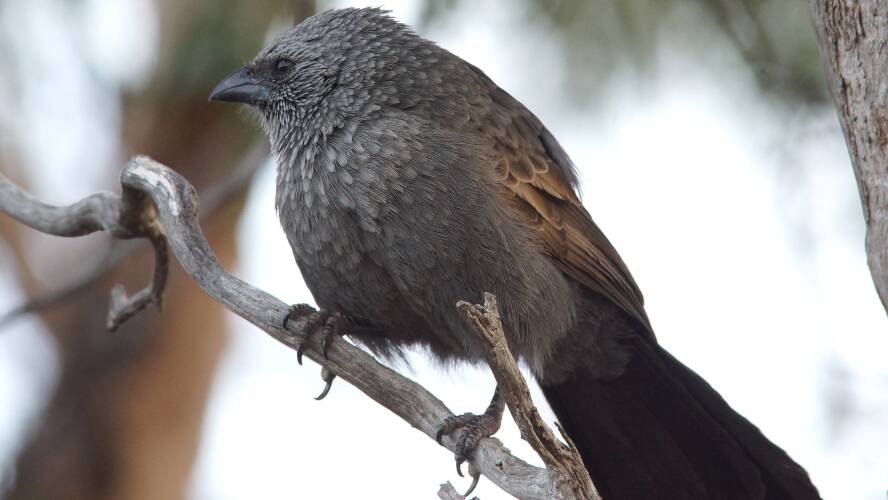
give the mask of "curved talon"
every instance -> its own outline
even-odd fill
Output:
[[[440,445],[443,445],[442,440],[444,434],[444,430],[443,427],[439,428],[436,434],[435,438],[436,442]]]
[[[469,488],[463,495],[463,497],[468,497],[474,490],[478,484],[480,478],[480,474],[477,474],[473,476],[473,480]]]
[[[468,455],[468,451],[466,447],[467,432],[464,432],[460,437],[456,449],[457,449],[455,457],[457,466],[457,472],[460,477],[464,477],[464,476],[461,470],[461,466],[467,459]]]
[[[326,384],[321,394],[314,398],[319,401],[325,398],[328,394],[331,388],[336,375],[326,367],[322,367],[321,378],[326,382]]]
[[[297,361],[300,366],[303,364],[303,354],[305,350],[305,341],[303,341],[297,348]]]
[[[321,394],[314,398],[314,399],[319,401],[325,398],[329,392],[332,386],[333,378],[332,378],[328,381],[327,381],[325,386]]]

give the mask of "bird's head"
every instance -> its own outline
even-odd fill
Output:
[[[301,133],[333,130],[346,115],[364,113],[375,97],[379,97],[378,86],[388,68],[398,65],[399,54],[404,53],[410,44],[421,40],[406,26],[395,21],[383,10],[370,8],[329,10],[312,17],[276,37],[248,64],[232,73],[220,82],[210,95],[211,100],[244,103],[256,109],[273,143],[280,143],[279,139]]]

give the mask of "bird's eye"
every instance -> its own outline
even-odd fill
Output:
[[[274,62],[274,70],[276,74],[281,75],[285,74],[290,70],[294,63],[290,60],[285,58],[281,58]]]

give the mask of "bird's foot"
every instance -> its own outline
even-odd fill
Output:
[[[443,435],[448,435],[461,428],[465,430],[457,443],[455,455],[458,475],[463,476],[461,469],[462,463],[471,458],[481,439],[494,435],[501,425],[501,417],[486,414],[480,415],[468,413],[461,415],[448,417],[437,431],[436,439],[440,445]]]
[[[340,312],[331,312],[323,308],[315,310],[312,306],[305,304],[296,304],[291,307],[281,323],[286,331],[289,322],[305,318],[305,321],[297,333],[303,337],[297,348],[297,361],[301,366],[304,351],[309,340],[312,335],[321,335],[321,350],[323,357],[327,360],[327,352],[329,344],[334,336],[341,336],[345,334],[346,319]],[[316,400],[321,400],[328,394],[336,375],[325,365],[322,369],[321,376],[325,383],[325,387]]]
[[[460,428],[465,429],[456,444],[455,456],[457,473],[462,477],[461,464],[471,459],[481,439],[494,435],[500,429],[504,408],[504,401],[500,395],[499,389],[497,388],[489,406],[483,415],[468,413],[457,416],[447,417],[436,433],[436,440],[440,445],[444,435],[449,435]],[[464,496],[468,496],[477,484],[479,476],[475,475],[471,486]]]
[[[296,332],[305,338],[297,348],[297,361],[301,366],[304,351],[309,338],[316,334],[321,336],[321,349],[322,355],[326,360],[329,344],[334,336],[342,336],[346,334],[346,317],[338,312],[332,312],[326,309],[315,309],[311,306],[306,304],[296,304],[291,307],[283,319],[282,326],[286,330],[290,321],[295,321],[303,318],[307,319],[301,328]]]

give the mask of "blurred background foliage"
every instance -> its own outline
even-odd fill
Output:
[[[131,154],[148,154],[180,171],[202,192],[217,184],[262,140],[256,127],[245,127],[243,117],[223,106],[206,106],[207,95],[220,77],[249,60],[268,37],[316,10],[333,6],[335,2],[303,0],[0,0],[0,170],[41,196],[59,194],[69,202],[99,188],[113,189],[120,163]],[[113,336],[103,330],[108,291],[112,283],[123,282],[132,291],[146,279],[150,255],[138,249],[121,265],[104,273],[76,294],[40,310],[28,329],[44,329],[57,347],[58,381],[47,385],[46,402],[34,405],[27,424],[15,426],[16,438],[6,438],[17,456],[4,463],[7,498],[180,498],[186,495],[211,383],[226,340],[223,312],[177,271],[169,287],[163,315],[148,310]],[[805,0],[508,0],[499,8],[519,10],[526,25],[542,31],[555,42],[566,73],[566,91],[575,105],[593,112],[617,79],[644,87],[659,72],[664,46],[719,78],[725,67],[739,61],[750,68],[765,100],[792,111],[830,106]],[[22,294],[0,308],[0,314],[28,298],[39,297],[81,278],[85,271],[101,265],[120,244],[99,236],[74,243],[54,241],[0,218],[4,266]],[[229,193],[203,223],[211,244],[228,268],[236,264],[238,254],[233,235],[244,204],[246,185]],[[467,7],[473,0],[414,0],[420,12],[419,31],[453,22],[452,13]],[[68,127],[93,126],[109,132],[82,148],[44,134],[52,123],[56,134]],[[130,30],[141,32],[142,46],[113,47],[115,33],[131,42]],[[43,149],[66,148],[76,160],[61,166]],[[83,103],[59,103],[52,99],[77,98],[76,85],[91,89]],[[95,19],[111,16],[125,5],[132,9],[113,19],[111,29]],[[859,217],[859,208],[850,207],[848,217]],[[49,188],[68,184],[68,192]],[[729,47],[727,54],[712,47]]]
[[[627,70],[647,75],[656,70],[658,49],[665,39],[680,48],[688,59],[700,59],[700,65],[710,65],[706,59],[714,37],[726,40],[753,70],[763,90],[790,101],[818,104],[828,98],[823,78],[820,60],[805,0],[523,0],[509,3],[509,8],[522,10],[528,24],[542,26],[565,49],[560,55],[570,73],[570,90],[579,102],[585,102],[610,81],[609,76]],[[424,3],[422,18],[425,23],[435,23],[469,0],[429,0]]]

